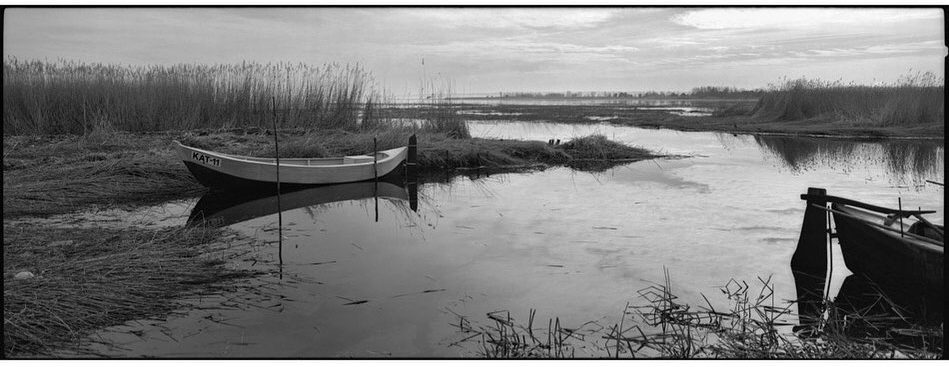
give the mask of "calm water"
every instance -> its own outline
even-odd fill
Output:
[[[635,291],[663,281],[663,268],[669,270],[673,292],[685,303],[702,304],[703,292],[716,307],[728,304],[717,289],[732,278],[753,283],[770,275],[779,301],[796,298],[789,262],[798,238],[804,205],[798,196],[810,186],[827,188],[828,193],[895,208],[898,198],[907,206],[938,210],[929,220],[943,224],[944,189],[924,182],[928,179],[944,182],[944,147],[942,142],[859,143],[843,141],[742,136],[595,125],[481,122],[470,124],[475,136],[511,139],[565,139],[594,133],[679,157],[638,162],[594,174],[564,168],[477,178],[457,177],[446,183],[423,183],[418,189],[418,210],[411,210],[407,194],[393,192],[377,202],[365,187],[343,187],[339,193],[300,195],[301,207],[284,212],[283,270],[277,268],[276,215],[249,203],[230,227],[262,241],[254,253],[264,261],[234,265],[270,272],[257,280],[266,295],[233,294],[193,301],[201,307],[220,305],[223,298],[245,299],[255,305],[223,310],[195,309],[156,324],[131,324],[100,335],[121,348],[101,348],[105,352],[128,356],[193,357],[298,357],[477,356],[474,344],[451,345],[465,336],[457,331],[458,314],[487,326],[486,312],[505,310],[526,323],[529,309],[536,308],[538,321],[557,316],[569,328],[591,321],[605,325],[617,323],[626,303],[642,303]],[[178,201],[162,209],[162,217],[183,220],[199,200]],[[837,252],[834,286],[839,287],[847,273]],[[577,355],[604,356],[593,347],[577,350]],[[176,207],[188,210],[177,216],[167,213]]]

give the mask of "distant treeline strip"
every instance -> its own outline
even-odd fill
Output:
[[[500,94],[503,98],[540,99],[602,99],[606,98],[629,99],[757,99],[767,91],[763,89],[746,90],[733,87],[713,86],[695,87],[689,92],[668,92],[658,91],[636,92],[504,92]]]
[[[38,61],[23,62],[12,58],[3,62],[3,134],[79,134],[98,129],[112,129],[130,131],[146,131],[249,126],[269,126],[271,117],[263,111],[269,111],[272,96],[276,97],[278,109],[283,110],[280,123],[286,127],[350,128],[359,123],[363,114],[372,116],[373,102],[379,98],[373,90],[374,82],[370,74],[357,65],[328,64],[320,66],[284,63],[219,65],[130,66],[91,64],[67,61],[48,62]]]

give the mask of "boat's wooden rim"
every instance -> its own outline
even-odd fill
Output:
[[[936,240],[920,236],[904,231],[903,236],[899,236],[899,229],[893,228],[882,224],[882,220],[887,218],[876,213],[843,204],[836,204],[838,209],[828,208],[824,209],[836,215],[843,215],[853,219],[884,230],[883,233],[895,239],[911,243],[929,250],[935,251],[940,253],[944,252],[944,245]],[[881,219],[879,224],[870,219]]]
[[[292,162],[307,161],[326,161],[341,160],[347,157],[373,158],[372,155],[344,156],[336,157],[310,158],[287,158],[281,159],[280,167],[292,167],[311,168],[315,167],[326,168],[363,166],[371,166],[375,164],[385,163],[399,156],[402,151],[407,149],[407,147],[401,147],[375,152],[379,155],[385,156],[374,161],[351,163],[327,164],[311,165],[313,164],[297,164]],[[199,152],[206,155],[217,157],[248,164],[269,165],[277,166],[275,158],[267,158],[243,156],[216,152],[185,145],[175,139],[174,143],[183,148]]]

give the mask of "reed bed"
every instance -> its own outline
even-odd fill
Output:
[[[752,112],[755,118],[784,121],[794,121],[818,118],[827,118],[874,126],[902,126],[944,122],[944,103],[945,89],[943,80],[931,72],[910,74],[901,77],[896,83],[876,86],[845,84],[840,81],[829,82],[818,79],[786,79],[764,92]]]
[[[59,348],[80,349],[78,342],[102,327],[122,324],[129,321],[164,315],[180,307],[174,300],[198,292],[206,294],[214,290],[213,284],[250,274],[224,268],[225,252],[210,250],[208,244],[218,237],[221,231],[199,227],[174,228],[161,230],[127,229],[74,229],[29,225],[5,226],[3,250],[4,286],[4,355],[8,357],[47,356]],[[30,271],[35,276],[28,279],[16,279],[13,274]]]
[[[22,61],[12,58],[3,63],[3,134],[82,134],[95,129],[111,129],[129,131],[183,130],[201,128],[225,128],[241,126],[271,126],[273,102],[281,115],[280,127],[358,128],[363,122],[363,115],[373,119],[378,117],[373,101],[380,98],[374,91],[373,76],[358,65],[327,64],[320,66],[286,63],[247,63],[228,65],[204,65],[194,64],[135,66],[92,64],[62,60],[56,62]],[[375,121],[366,121],[366,125],[373,125]]]

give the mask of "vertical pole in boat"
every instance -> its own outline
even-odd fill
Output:
[[[901,197],[898,197],[898,212],[900,224],[900,233],[901,237],[904,237],[903,232],[903,218],[901,202]]]
[[[827,255],[826,236],[828,236],[828,228],[824,211],[819,208],[827,206],[826,190],[822,188],[808,188],[807,194],[801,197],[807,202],[799,241],[791,261],[792,268],[796,268],[822,277],[826,277],[827,265]]]
[[[407,156],[405,164],[406,170],[406,177],[408,184],[409,198],[410,208],[413,212],[417,212],[418,208],[418,193],[417,170],[417,140],[416,135],[413,134],[409,139]]]
[[[280,184],[279,169],[280,165],[279,156],[279,150],[277,130],[277,118],[275,96],[272,96],[272,103],[273,123],[275,147],[276,178],[277,201],[278,223],[278,253],[280,273],[280,277],[282,280],[282,214],[281,205]]]
[[[378,159],[377,150],[377,140],[374,136],[373,141],[373,156],[374,186],[374,191],[375,213],[375,220],[377,223],[379,218],[378,205],[378,170],[377,163]]]

